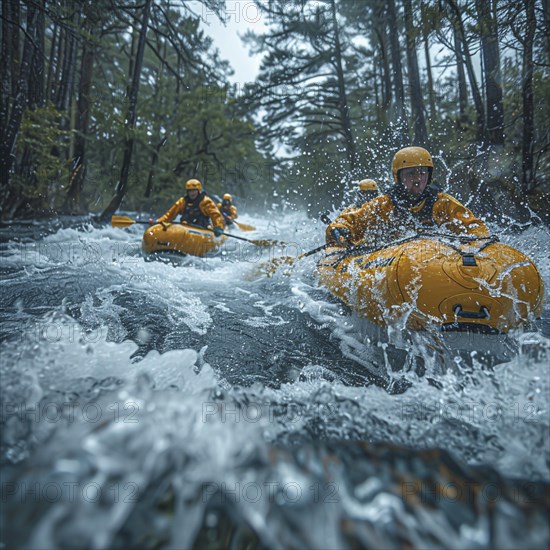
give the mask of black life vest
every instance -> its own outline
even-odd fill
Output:
[[[181,215],[181,222],[186,222],[193,225],[197,225],[202,227],[206,227],[209,225],[210,221],[209,217],[203,214],[200,208],[200,204],[205,197],[205,192],[201,192],[193,202],[187,195],[185,198],[185,205]]]
[[[436,225],[433,215],[433,209],[438,197],[439,189],[434,185],[429,185],[420,196],[416,197],[410,193],[400,185],[395,185],[389,195],[390,199],[394,206],[394,213],[400,219],[407,219],[423,225],[431,226]]]
[[[223,216],[225,221],[226,225],[232,225],[233,223],[233,217],[232,219],[233,214],[231,210],[232,204],[231,202],[225,199],[221,201],[221,205],[219,209]]]
[[[221,213],[225,216],[232,216],[231,207],[232,206],[231,202],[224,199],[221,204],[221,208],[220,209]]]

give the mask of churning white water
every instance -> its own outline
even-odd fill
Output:
[[[55,231],[40,223],[11,239],[3,229],[1,299],[2,496],[6,529],[3,542],[34,548],[186,547],[223,541],[228,532],[237,540],[260,540],[264,545],[342,547],[351,540],[396,541],[387,529],[388,521],[403,521],[404,538],[421,547],[437,540],[451,547],[485,547],[488,535],[485,512],[460,508],[462,529],[454,525],[447,507],[461,505],[446,494],[430,508],[417,489],[426,472],[454,470],[457,479],[468,479],[479,490],[479,478],[468,478],[461,468],[487,468],[507,486],[522,480],[515,499],[503,492],[484,499],[495,504],[498,518],[512,527],[501,532],[502,541],[526,540],[541,548],[548,542],[548,526],[538,515],[550,475],[549,299],[547,291],[544,318],[533,331],[510,334],[505,359],[486,364],[476,359],[479,334],[470,340],[470,362],[456,352],[452,339],[435,355],[430,337],[409,334],[399,371],[388,357],[388,344],[399,345],[399,335],[386,334],[380,341],[365,334],[361,322],[317,284],[315,254],[266,276],[264,266],[277,255],[296,255],[323,244],[324,226],[299,212],[242,217],[258,230],[234,234],[252,239],[274,239],[280,244],[264,249],[229,238],[217,257],[147,261],[140,255],[141,228],[120,229],[99,227],[83,220],[76,228],[66,221]],[[533,257],[550,289],[550,231],[540,224],[515,233],[492,227],[508,243]],[[406,367],[410,354],[427,357],[425,374]],[[450,465],[443,459],[429,466],[426,449],[441,449],[449,453]],[[368,442],[372,450],[363,455],[350,443]],[[532,526],[525,528],[524,506],[533,511]],[[342,521],[356,526],[346,540]]]

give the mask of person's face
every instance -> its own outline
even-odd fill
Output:
[[[195,200],[197,197],[199,193],[200,192],[196,189],[191,189],[189,190],[188,191],[188,195],[191,200]]]
[[[409,192],[415,195],[420,195],[425,189],[427,185],[429,177],[429,167],[414,167],[412,168],[403,168],[399,173],[401,183]]]

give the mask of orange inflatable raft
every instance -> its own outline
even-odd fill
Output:
[[[189,226],[177,223],[173,223],[166,230],[159,224],[154,225],[146,230],[143,236],[142,245],[142,251],[146,254],[150,254],[163,251],[176,252],[187,255],[197,256],[201,257],[217,251],[227,238],[224,234],[216,238],[212,230]]]
[[[510,246],[499,242],[495,237],[486,238],[428,235],[420,235],[391,243],[384,248],[356,247],[344,250],[338,247],[330,247],[318,264],[319,280],[330,292],[364,317],[378,325],[385,326],[405,318],[407,327],[419,331],[433,324],[444,330],[471,331],[491,333],[505,333],[540,316],[542,311],[543,283],[540,273],[529,257]]]

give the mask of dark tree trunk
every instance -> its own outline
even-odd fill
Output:
[[[534,3],[530,1],[525,1],[526,19],[526,28],[523,53],[523,78],[522,82],[523,102],[523,139],[522,162],[522,188],[525,193],[535,188],[533,163],[534,131],[534,104],[533,81],[533,47],[536,23]]]
[[[17,202],[17,195],[11,187],[11,179],[15,159],[14,152],[16,141],[20,128],[24,109],[26,105],[30,74],[34,51],[36,28],[38,16],[35,5],[29,5],[27,13],[27,24],[22,59],[18,77],[16,94],[11,101],[11,106],[8,106],[8,115],[6,119],[6,124],[0,127],[0,169],[1,209],[1,215],[7,214]]]
[[[150,198],[153,188],[153,184],[156,167],[160,154],[161,149],[167,141],[167,133],[162,138],[160,137],[161,127],[165,122],[159,121],[159,117],[156,110],[153,115],[155,131],[155,135],[157,136],[157,143],[154,149],[151,157],[151,161],[146,188],[144,194],[144,198]],[[164,75],[163,64],[161,63],[158,68],[155,83],[154,99],[156,104],[160,100],[162,83],[163,85]],[[158,52],[162,52],[163,59],[166,59],[167,53],[167,45],[165,41],[163,46],[158,40],[157,45]]]
[[[379,64],[374,59],[373,73],[373,77],[374,85],[373,83],[374,93],[375,105],[379,106],[381,102],[380,99],[382,97],[384,97],[384,94],[382,78],[378,75],[379,68]]]
[[[77,49],[77,40],[74,32],[68,27],[61,28],[57,51],[56,68],[52,93],[52,99],[57,109],[61,114],[59,125],[62,131],[69,131],[71,123],[71,109],[74,93],[74,87],[76,79]],[[70,159],[71,152],[66,143],[59,141],[52,147],[52,154],[65,161]],[[79,22],[80,14],[75,8],[71,14],[72,26],[76,28]]]
[[[44,13],[44,0],[40,0],[35,3],[38,7],[36,18],[36,23],[34,41],[34,47],[28,81],[27,100],[27,112],[34,111],[44,105],[44,86],[45,80],[44,69],[45,16]],[[36,171],[37,165],[35,148],[30,144],[26,144],[22,153],[15,159],[14,166],[14,173],[21,177],[29,187],[37,188],[37,176]],[[47,198],[41,195],[36,195],[33,200],[33,206],[43,207]]]
[[[469,118],[466,112],[468,101],[467,82],[466,84],[465,70],[462,56],[460,52],[461,47],[460,40],[456,27],[455,27],[453,32],[454,44],[456,53],[458,93],[459,106],[458,127],[459,131],[463,131],[466,126],[469,125]]]
[[[502,97],[502,82],[500,64],[500,55],[499,51],[497,21],[491,10],[491,0],[476,0],[476,5],[480,30],[482,53],[485,81],[486,103],[487,137],[489,145],[504,145],[504,111]]]
[[[337,22],[335,0],[331,0],[332,24],[335,40],[335,66],[337,75],[338,87],[338,106],[346,147],[346,151],[349,164],[351,170],[356,170],[358,163],[355,143],[353,136],[352,127],[347,97],[345,81],[342,58],[342,52],[340,40],[340,30]]]
[[[477,141],[483,145],[486,145],[486,127],[483,103],[477,82],[470,53],[467,39],[461,14],[455,0],[446,0],[453,11],[453,22],[456,26],[457,31],[460,43],[460,49],[456,52],[458,56],[461,56],[467,72],[469,80],[476,113]]]
[[[37,19],[35,45],[29,82],[28,100],[28,104],[31,109],[35,109],[44,105],[45,73],[44,56],[45,18],[43,8],[44,0],[40,2],[36,2],[41,4],[37,14]]]
[[[10,62],[12,58],[11,47],[11,36],[15,29],[15,25],[19,22],[13,21],[9,11],[12,4],[9,2],[2,2],[2,18],[1,22],[2,28],[2,36],[0,48],[0,56],[2,60],[0,64],[0,128],[6,128],[9,114],[9,101],[11,89],[11,83],[14,76]]]
[[[153,182],[155,170],[156,165],[158,161],[160,150],[163,147],[167,140],[166,134],[157,144],[154,151],[152,156],[151,163],[146,189],[144,195],[145,198],[150,198],[152,192],[153,186]]]
[[[65,44],[67,39],[67,31],[64,27],[60,27],[57,43],[54,55],[54,61],[55,71],[53,77],[51,92],[51,100],[59,110],[59,101],[61,85],[62,69],[64,62],[66,48]]]
[[[430,119],[434,121],[436,116],[435,95],[432,67],[431,59],[429,51],[429,29],[428,27],[429,23],[426,19],[425,6],[423,3],[421,12],[422,18],[422,33],[424,48],[424,53],[426,64],[426,69],[428,85],[428,98],[430,109]]]
[[[8,104],[10,95],[12,97],[16,96],[20,60],[19,47],[19,0],[2,2],[1,17],[2,33],[1,48],[0,79],[0,89],[2,93],[0,99],[2,102],[0,117],[0,123],[3,127],[9,112]]]
[[[94,36],[94,30],[92,27],[88,32],[91,40],[85,40],[83,46],[77,103],[77,108],[75,130],[76,133],[72,166],[72,175],[70,184],[65,203],[65,209],[70,212],[80,212],[82,207],[81,200],[81,193],[84,180],[86,173],[86,147],[90,116],[90,96],[92,85],[94,59],[95,53],[92,41]]]
[[[75,34],[66,30],[65,37],[63,59],[61,74],[56,102],[58,110],[68,115],[70,107],[71,99],[73,95],[76,71],[76,62],[77,46]],[[79,17],[77,11],[73,15],[73,23],[77,26]]]
[[[388,56],[389,42],[387,30],[387,17],[384,12],[385,10],[385,4],[382,2],[377,2],[373,8],[373,19],[372,24],[373,30],[378,39],[379,45],[379,54],[375,60],[375,64],[379,59],[379,67],[381,75],[381,101],[380,105],[383,112],[386,112],[390,107],[392,99],[392,89],[391,70]]]
[[[403,0],[405,18],[406,40],[406,46],[411,104],[411,111],[413,119],[414,139],[415,144],[430,148],[426,127],[424,109],[424,105],[416,52],[416,32],[414,27],[411,0]]]
[[[20,34],[19,23],[21,19],[20,10],[20,4],[19,0],[15,0],[12,2],[4,2],[12,7],[9,11],[9,18],[16,23],[12,26],[10,35],[11,39],[10,49],[11,57],[11,91],[14,98],[18,91],[19,73],[21,69]]]
[[[48,65],[48,69],[45,88],[45,96],[47,100],[52,100],[53,96],[54,78],[54,74],[53,72],[55,64],[55,55],[57,44],[58,37],[59,33],[59,28],[57,24],[53,25],[52,35]]]
[[[102,213],[100,218],[104,221],[108,221],[111,216],[117,211],[126,193],[134,143],[133,133],[137,116],[137,103],[141,70],[145,48],[149,17],[152,0],[146,0],[143,12],[141,28],[139,38],[139,43],[131,77],[131,85],[129,89],[128,100],[128,108],[126,114],[126,136],[123,148],[123,158],[120,176],[114,195],[106,209]]]
[[[395,4],[395,0],[387,0],[387,8],[388,26],[390,37],[390,52],[393,70],[392,72],[394,93],[396,120],[401,128],[400,134],[404,134],[406,121],[404,107],[404,95],[403,72],[401,61],[401,51],[398,38],[399,34],[396,9]]]
[[[547,63],[550,64],[550,0],[542,0],[542,7],[544,23],[544,31],[545,36],[544,41],[544,48],[546,53],[547,59]]]

